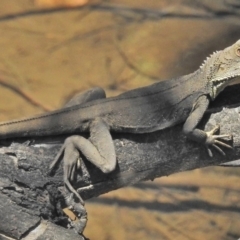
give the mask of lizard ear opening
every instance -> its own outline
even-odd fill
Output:
[[[236,51],[236,55],[240,57],[240,48],[237,48]]]

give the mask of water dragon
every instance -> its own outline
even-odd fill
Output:
[[[183,123],[183,131],[187,137],[206,146],[209,154],[212,156],[211,148],[215,148],[220,154],[225,154],[221,147],[232,148],[221,140],[229,135],[215,135],[220,126],[214,127],[211,131],[206,132],[197,128],[197,127],[209,105],[210,101],[214,101],[220,92],[227,86],[236,82],[240,74],[240,39],[237,42],[221,51],[217,51],[210,55],[196,71],[190,74],[165,81],[161,81],[148,86],[128,91],[114,97],[107,98],[103,89],[98,87],[92,89],[82,93],[73,98],[64,108],[51,112],[27,118],[0,123],[0,139],[8,139],[18,137],[27,137],[48,136],[64,134],[72,134],[72,136],[68,137],[51,165],[50,170],[54,169],[59,160],[63,158],[64,164],[64,183],[69,192],[74,194],[79,200],[81,204],[85,204],[77,191],[73,188],[72,183],[77,169],[77,165],[81,162],[81,154],[106,174],[114,170],[117,163],[113,140],[112,141],[111,132],[122,132],[138,134],[147,133],[164,129],[171,127],[177,124]],[[90,132],[90,138],[88,139],[80,135],[84,132]]]

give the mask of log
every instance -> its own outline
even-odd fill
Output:
[[[230,142],[234,148],[233,150],[224,149],[227,156],[222,156],[217,152],[213,150],[214,158],[209,157],[205,148],[187,139],[182,132],[182,124],[165,130],[147,134],[120,134],[112,133],[117,155],[117,167],[111,174],[104,174],[85,159],[73,185],[85,200],[95,197],[107,192],[142,181],[151,180],[158,177],[165,176],[178,172],[209,166],[240,159],[240,118],[239,114],[240,108],[240,84],[228,88],[218,97],[204,117],[200,127],[208,131],[217,124],[221,125],[220,134],[233,133],[233,138]],[[53,138],[31,139],[28,144],[21,139],[14,139],[10,146],[1,148],[0,161],[0,232],[0,239],[78,239],[85,238],[78,235],[71,229],[67,229],[68,219],[62,212],[64,205],[63,177],[62,164],[58,168],[53,176],[49,176],[48,169],[50,164],[60,147],[65,135]],[[52,141],[60,141],[54,145]],[[230,139],[225,139],[228,144]]]

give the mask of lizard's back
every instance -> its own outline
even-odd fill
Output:
[[[167,128],[168,127],[172,126],[184,121],[188,116],[196,99],[200,96],[204,94],[204,87],[199,86],[202,82],[197,82],[197,78],[192,74],[178,78],[156,83],[152,85],[126,92],[108,100],[102,106],[101,113],[102,111],[102,118],[109,124],[110,128],[116,131],[139,133],[149,132]]]

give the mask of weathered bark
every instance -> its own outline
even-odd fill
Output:
[[[186,139],[181,130],[182,126],[176,126],[166,130],[148,134],[135,135],[133,134],[113,134],[117,155],[118,164],[115,171],[107,175],[101,172],[88,162],[84,160],[84,166],[77,177],[74,187],[78,188],[85,200],[99,195],[115,189],[139,182],[179,172],[212,165],[217,165],[224,162],[240,159],[240,140],[239,136],[240,126],[240,118],[239,113],[240,107],[237,107],[240,97],[240,84],[227,89],[221,95],[205,117],[202,125],[205,125],[205,129],[210,129],[216,124],[221,124],[221,133],[232,133],[234,137],[232,143],[235,150],[226,150],[226,156],[221,156],[216,151],[213,158],[209,157],[204,147],[201,146]],[[50,220],[63,226],[67,226],[67,219],[61,212],[62,193],[63,183],[63,172],[60,166],[53,176],[48,176],[48,167],[61,145],[52,145],[48,144],[40,146],[28,146],[25,144],[13,144],[8,148],[3,149],[11,153],[11,157],[5,154],[0,156],[0,207],[0,235],[0,240],[4,235],[15,239],[19,239],[25,236],[28,238],[34,229],[38,236],[33,239],[80,239],[74,231],[68,230],[49,222],[44,222],[41,218]],[[229,106],[226,108],[221,108],[225,105]],[[41,139],[40,141],[46,141],[46,139]]]

